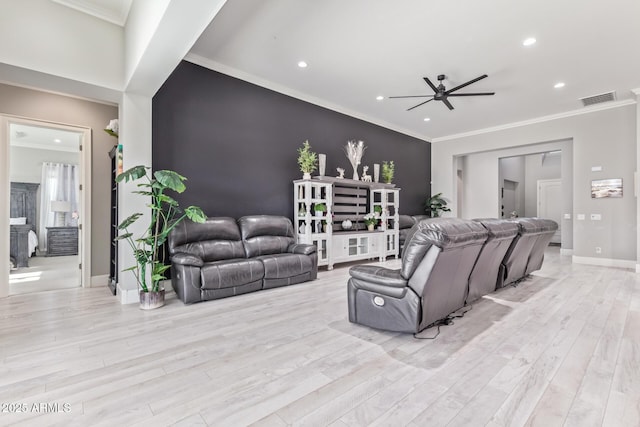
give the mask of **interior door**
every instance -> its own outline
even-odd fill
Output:
[[[562,204],[561,179],[553,179],[551,180],[538,180],[538,184],[537,207],[538,205],[537,216],[540,218],[552,219],[558,223],[558,228],[551,240],[552,243],[561,244],[561,208]]]

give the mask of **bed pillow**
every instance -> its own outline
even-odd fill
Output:
[[[16,218],[10,218],[10,225],[25,225],[26,223],[26,217],[20,217]]]

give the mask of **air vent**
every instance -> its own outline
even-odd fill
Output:
[[[616,100],[616,96],[615,91],[611,91],[613,92],[609,92],[592,96],[581,98],[580,99],[585,107],[592,105]]]

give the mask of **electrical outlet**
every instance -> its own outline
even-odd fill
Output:
[[[591,214],[590,217],[591,220],[598,220],[598,221],[602,219],[601,216],[601,214]]]
[[[596,254],[601,254],[602,252],[602,251],[601,247],[596,247],[595,250]]]
[[[585,220],[585,214],[577,214],[577,220]]]
[[[571,214],[569,213],[565,213],[564,215],[564,219],[570,220],[571,218]]]

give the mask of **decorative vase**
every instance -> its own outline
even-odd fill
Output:
[[[358,181],[356,180],[359,180],[358,170],[357,172],[358,164],[354,165],[354,170],[352,179]]]
[[[325,177],[326,161],[326,154],[321,154],[318,154],[319,170],[319,176],[323,177],[324,175]]]
[[[367,227],[368,231],[374,231],[374,229],[375,225],[373,224],[368,224]]]
[[[161,289],[158,291],[150,291],[148,292],[140,291],[140,309],[147,310],[155,309],[161,307],[165,304],[165,290]]]
[[[343,230],[350,230],[352,227],[352,223],[349,219],[342,221],[341,225]]]
[[[311,174],[309,172],[305,172],[304,174],[303,172],[303,180],[310,180],[311,178]]]
[[[374,182],[378,183],[379,182],[380,168],[380,164],[374,164]]]

